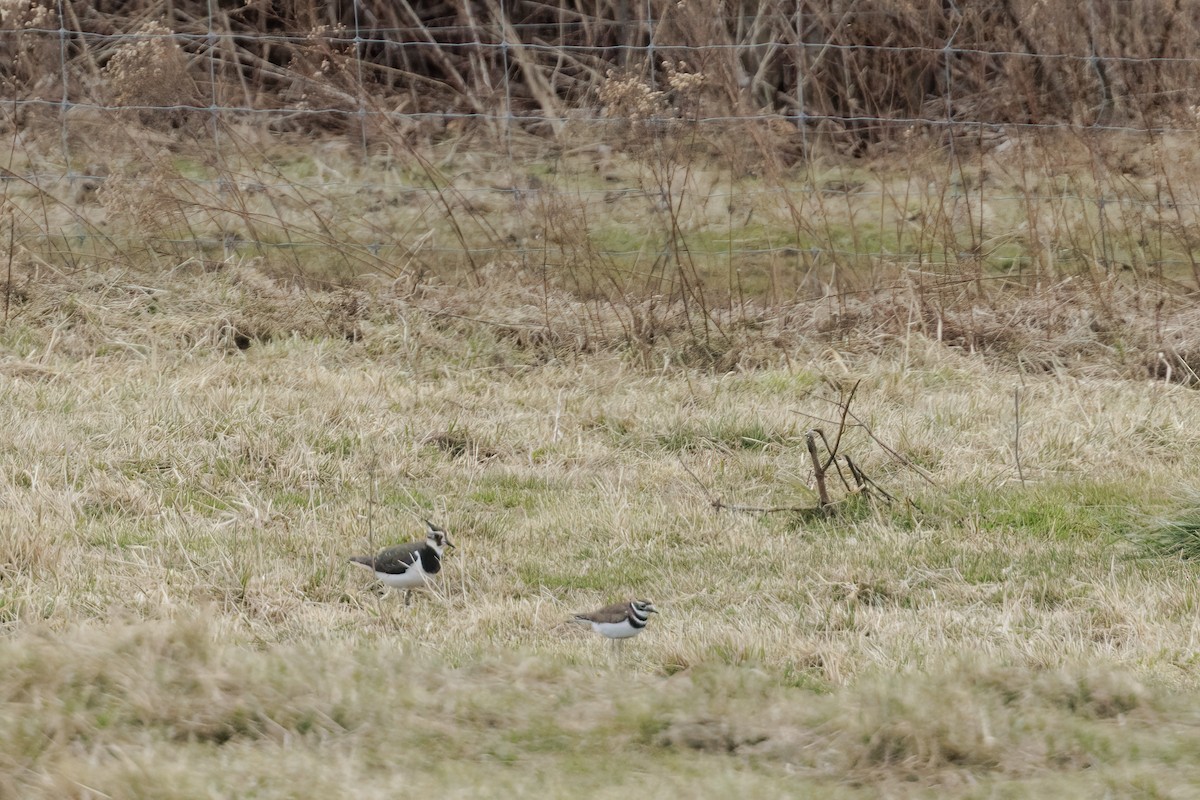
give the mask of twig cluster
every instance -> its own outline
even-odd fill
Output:
[[[763,507],[729,503],[708,493],[710,504],[714,509],[763,514],[786,512],[790,513],[832,515],[843,500],[832,500],[828,484],[830,473],[836,474],[848,496],[876,497],[888,503],[895,502],[897,498],[878,484],[847,454],[840,452],[844,434],[850,426],[860,428],[889,454],[932,484],[932,478],[908,459],[881,441],[849,408],[861,382],[857,380],[849,391],[834,402],[841,411],[832,445],[822,428],[814,427],[805,432],[805,445],[811,461],[818,502],[815,507],[790,505]],[[704,489],[703,483],[685,463],[682,468]]]

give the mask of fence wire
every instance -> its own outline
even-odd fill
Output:
[[[14,247],[30,258],[69,264],[136,256],[160,263],[258,258],[306,274],[372,271],[395,275],[445,264],[477,270],[485,259],[569,271],[591,262],[630,275],[665,274],[667,262],[700,272],[758,271],[777,291],[794,291],[833,266],[961,269],[965,263],[1012,270],[1119,268],[1157,274],[1200,275],[1195,259],[1200,198],[1188,173],[1197,118],[1200,57],[1161,48],[1126,53],[1112,35],[1098,36],[1109,11],[1087,5],[1080,50],[988,47],[960,38],[967,12],[952,4],[920,41],[849,42],[844,31],[890,24],[880,10],[846,11],[835,28],[821,27],[802,3],[778,14],[711,14],[700,20],[644,0],[631,20],[588,21],[528,22],[529,8],[510,1],[488,4],[485,21],[463,21],[471,6],[437,24],[387,25],[359,0],[340,7],[349,23],[310,28],[233,29],[228,10],[208,0],[204,17],[118,28],[111,17],[82,19],[67,1],[52,6],[8,6],[0,20],[0,52],[9,56],[1,117],[11,138],[1,174]],[[865,76],[856,97],[822,83],[832,62]],[[742,32],[732,40],[689,41],[677,31],[702,24]],[[1043,99],[998,95],[1059,90],[1069,105],[1045,112]]]

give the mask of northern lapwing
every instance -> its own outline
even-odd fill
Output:
[[[590,625],[594,631],[612,640],[614,645],[621,641],[638,635],[647,625],[649,614],[659,612],[650,600],[632,600],[627,602],[613,604],[589,613],[576,614],[573,618],[575,622]]]
[[[445,530],[426,519],[427,537],[423,542],[413,542],[386,548],[374,556],[352,556],[350,562],[373,571],[376,578],[388,588],[406,591],[406,606],[411,598],[411,590],[426,585],[431,577],[441,570],[443,554],[446,549],[454,547]]]

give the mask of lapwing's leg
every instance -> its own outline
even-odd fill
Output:
[[[389,607],[390,609],[389,620],[393,630],[400,630],[402,627],[402,611],[398,605],[398,598],[391,600]],[[391,595],[398,595],[402,590],[407,597],[407,590],[388,589]]]
[[[406,608],[410,605],[412,596],[412,589],[405,589],[405,606]]]

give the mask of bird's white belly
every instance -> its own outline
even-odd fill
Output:
[[[427,574],[417,564],[401,574],[390,574],[376,571],[375,575],[385,586],[395,589],[411,589],[425,585]]]
[[[627,621],[623,621],[618,623],[613,623],[591,622],[593,629],[597,632],[607,637],[617,639],[629,638],[635,636],[641,632],[642,628],[635,628]]]

